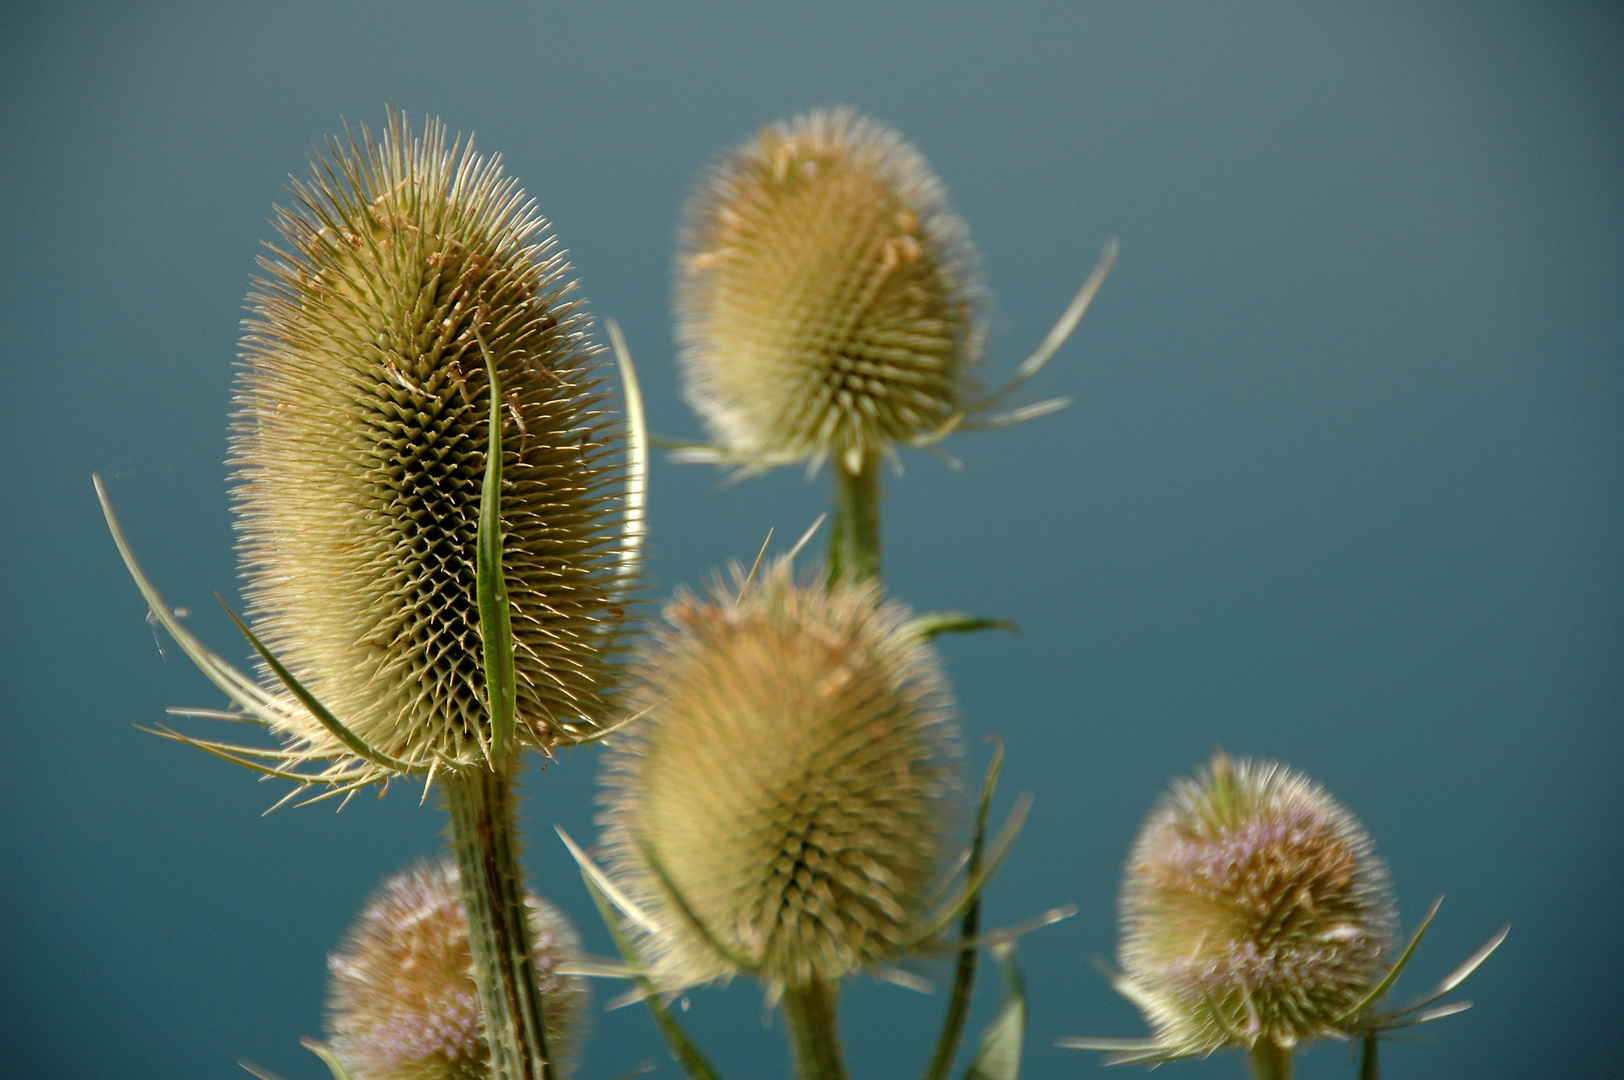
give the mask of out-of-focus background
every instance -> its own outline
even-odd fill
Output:
[[[1366,823],[1391,867],[1408,930],[1438,893],[1448,899],[1399,996],[1439,977],[1509,919],[1511,939],[1465,991],[1477,1007],[1384,1054],[1388,1077],[1602,1076],[1618,1069],[1614,1024],[1624,941],[1619,898],[1624,714],[1624,18],[1608,3],[1228,5],[505,4],[12,5],[0,20],[0,355],[6,393],[0,508],[4,769],[0,802],[0,1072],[13,1077],[233,1078],[243,1057],[294,1080],[326,1076],[296,1039],[320,1033],[325,956],[382,878],[438,847],[442,815],[410,791],[260,817],[282,791],[226,764],[135,731],[173,705],[222,703],[171,644],[156,637],[99,517],[89,475],[100,471],[153,578],[218,650],[247,653],[211,597],[237,587],[224,462],[242,298],[288,176],[341,120],[380,126],[386,101],[478,134],[553,219],[595,313],[620,319],[641,365],[656,431],[695,437],[672,360],[671,263],[678,212],[711,161],[771,119],[845,102],[900,128],[931,161],[971,228],[995,302],[988,381],[1007,373],[1042,336],[1112,235],[1123,254],[1093,311],[1032,393],[1071,395],[1071,409],[1015,430],[949,439],[963,471],[913,452],[886,499],[889,587],[920,609],[962,608],[1017,621],[1025,632],[944,641],[963,714],[967,773],[980,773],[994,732],[1010,752],[1000,806],[1033,792],[1032,821],[988,901],[994,925],[1073,901],[1081,913],[1023,944],[1031,1000],[1027,1076],[1094,1076],[1099,1056],[1053,1048],[1060,1035],[1142,1035],[1143,1023],[1089,965],[1114,951],[1118,872],[1140,821],[1170,780],[1224,750],[1281,759],[1318,777]],[[728,488],[712,470],[655,463],[651,599],[805,527],[827,502],[826,482],[790,470]],[[533,880],[577,918],[596,952],[611,949],[551,825],[592,837],[597,755],[578,751],[526,782]],[[846,996],[845,1039],[858,1079],[922,1072],[944,998],[858,981]],[[686,1019],[729,1078],[789,1075],[782,1025],[767,1027],[757,989],[694,992]],[[640,1008],[596,1015],[580,1076],[608,1080],[652,1062],[657,1078],[678,1075]],[[1347,1048],[1332,1044],[1302,1058],[1302,1077],[1351,1077]],[[1178,1077],[1242,1077],[1243,1059],[1168,1065]],[[998,1002],[990,970],[971,1033]]]

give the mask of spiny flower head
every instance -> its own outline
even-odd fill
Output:
[[[914,937],[938,875],[951,778],[945,758],[952,748],[947,685],[934,649],[905,627],[907,608],[883,601],[876,585],[796,584],[789,561],[782,559],[751,584],[735,566],[735,593],[716,585],[710,602],[680,593],[665,612],[669,627],[640,657],[636,707],[649,710],[606,769],[608,845],[615,877],[659,928],[643,941],[645,957],[660,984],[672,989],[751,971],[775,990],[839,977],[893,959]]]
[[[1372,853],[1372,840],[1352,816],[1308,777],[1272,762],[1233,761],[1220,753],[1196,779],[1181,779],[1144,825],[1129,860],[1121,902],[1123,990],[1146,1013],[1169,1057],[1208,1053],[1227,1045],[1251,1046],[1264,1039],[1283,1049],[1335,1032],[1337,1023],[1379,979],[1394,917],[1386,868]]]
[[[293,674],[370,748],[419,767],[457,768],[482,762],[490,737],[476,588],[476,536],[489,437],[490,385],[481,340],[494,359],[502,395],[504,571],[512,621],[519,741],[544,748],[572,741],[604,717],[613,674],[615,541],[608,531],[618,471],[586,314],[545,222],[495,158],[482,158],[431,120],[419,138],[393,110],[384,136],[330,140],[309,181],[293,183],[296,206],[278,211],[284,246],[261,263],[270,275],[250,293],[232,448],[240,546],[252,621]],[[282,711],[282,726],[309,758],[335,758],[344,781],[373,774],[295,704]]]
[[[766,465],[834,456],[855,473],[862,456],[940,429],[962,408],[981,341],[976,260],[964,223],[949,211],[945,189],[919,153],[892,129],[843,109],[814,112],[768,127],[721,163],[690,203],[678,259],[677,328],[688,398],[731,460]]]
[[[489,1055],[477,989],[473,980],[467,920],[454,859],[420,863],[387,881],[370,901],[339,950],[329,956],[330,987],[326,1025],[330,1049],[355,1080],[482,1080],[489,1075]],[[557,968],[580,956],[579,936],[566,918],[550,903],[530,893],[526,898],[531,924],[535,967],[545,999],[549,1052],[556,1064],[567,1065],[583,1038],[588,993],[584,978],[560,975]]]

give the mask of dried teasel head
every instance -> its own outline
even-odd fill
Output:
[[[814,112],[768,127],[725,159],[689,204],[677,265],[677,333],[689,399],[730,461],[767,465],[834,456],[855,473],[863,456],[937,430],[963,409],[973,390],[970,377],[982,340],[977,262],[965,225],[949,209],[945,189],[919,153],[894,130],[845,108]]]
[[[250,293],[232,448],[238,532],[251,623],[292,674],[375,754],[368,760],[297,706],[268,711],[299,757],[336,760],[326,779],[354,782],[388,775],[378,760],[452,770],[486,762],[492,738],[476,587],[476,544],[493,404],[486,358],[498,374],[503,455],[500,518],[511,627],[518,743],[547,749],[585,737],[607,716],[615,672],[619,539],[611,530],[620,470],[584,306],[572,297],[565,263],[539,214],[495,158],[482,158],[430,120],[419,137],[392,111],[384,135],[330,140],[309,181],[294,183],[295,207],[278,211],[283,246],[262,262],[269,276]]]
[[[370,900],[341,947],[329,957],[330,987],[326,1023],[327,1045],[312,1048],[336,1059],[353,1080],[484,1080],[491,1072],[479,997],[472,975],[467,920],[455,861],[448,857],[419,864],[388,880]],[[557,970],[580,956],[580,940],[570,921],[549,902],[530,893],[526,896],[536,974],[546,1001],[549,1055],[555,1066],[567,1071],[584,1038],[589,993],[584,978],[563,975]]]
[[[668,628],[641,654],[634,698],[646,715],[614,752],[605,776],[610,873],[647,919],[640,947],[657,983],[669,990],[749,972],[776,992],[887,963],[915,938],[941,871],[940,856],[949,823],[951,728],[947,685],[934,649],[907,627],[907,608],[883,601],[876,585],[797,584],[789,560],[780,560],[751,583],[735,568],[734,591],[717,586],[710,600],[680,594],[665,611]]]
[[[1372,853],[1372,840],[1352,815],[1309,778],[1273,762],[1233,760],[1220,753],[1197,778],[1179,780],[1142,829],[1127,865],[1121,903],[1120,989],[1144,1011],[1168,1057],[1202,1054],[1230,1045],[1288,1051],[1302,1042],[1340,1033],[1339,1024],[1380,978],[1395,918],[1385,865]]]

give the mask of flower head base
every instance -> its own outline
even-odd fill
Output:
[[[1122,897],[1121,989],[1146,1013],[1169,1057],[1204,1054],[1227,1045],[1253,1046],[1261,1040],[1285,1049],[1331,1033],[1379,978],[1394,918],[1385,866],[1372,855],[1371,840],[1355,819],[1309,778],[1271,762],[1233,761],[1220,753],[1196,780],[1181,780],[1146,823],[1130,856]]]
[[[328,958],[331,980],[326,1027],[330,1045],[322,1049],[336,1057],[354,1080],[484,1080],[491,1071],[478,994],[472,977],[466,913],[454,861],[446,858],[434,863],[421,863],[387,881],[372,898],[342,947]],[[580,955],[579,938],[567,919],[548,902],[532,894],[527,897],[537,974],[546,998],[549,1047],[555,1064],[567,1064],[582,1040],[588,992],[583,978],[558,974],[558,967]]]
[[[976,258],[963,223],[949,211],[944,188],[920,154],[894,131],[847,109],[813,112],[769,127],[726,159],[690,204],[678,261],[677,330],[689,398],[730,460],[765,465],[836,456],[854,473],[862,456],[943,428],[962,407],[981,342]]]
[[[378,754],[420,767],[459,768],[484,762],[491,739],[476,583],[475,543],[492,424],[487,351],[501,389],[503,573],[510,603],[519,743],[545,748],[579,739],[609,712],[603,695],[614,680],[616,542],[608,531],[618,473],[584,309],[575,300],[545,222],[495,160],[478,157],[432,120],[417,138],[395,112],[383,137],[331,142],[311,181],[294,185],[297,208],[279,212],[286,247],[262,263],[271,276],[251,292],[232,448],[241,551],[252,620],[299,681]],[[304,758],[336,758],[344,781],[381,775],[295,705],[272,719]]]
[[[665,612],[671,628],[642,656],[637,705],[650,710],[606,771],[611,873],[650,920],[641,948],[657,983],[668,990],[728,977],[742,970],[757,975],[774,991],[838,978],[895,957],[916,935],[939,871],[950,777],[944,757],[951,748],[947,687],[933,648],[905,628],[906,608],[882,602],[876,586],[797,585],[788,560],[781,560],[753,584],[736,571],[737,596],[716,587],[712,602],[681,594]]]

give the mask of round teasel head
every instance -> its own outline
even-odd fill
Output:
[[[919,153],[892,129],[844,109],[814,112],[768,127],[721,162],[688,206],[678,259],[676,299],[677,332],[688,397],[729,460],[767,465],[833,456],[855,474],[864,456],[941,429],[963,408],[981,339],[976,258],[963,222],[950,212],[944,187]]]
[[[1180,779],[1145,823],[1129,859],[1121,901],[1123,990],[1145,1012],[1163,1046],[1179,1055],[1208,1053],[1232,1045],[1283,1052],[1317,1037],[1335,1034],[1337,1023],[1379,979],[1395,917],[1385,865],[1372,854],[1372,840],[1353,816],[1308,777],[1273,762],[1233,760],[1220,753],[1196,779]]]
[[[250,293],[232,444],[238,534],[250,614],[261,635],[299,680],[369,747],[410,764],[453,770],[483,762],[490,738],[476,588],[476,538],[489,435],[490,386],[481,338],[495,360],[503,401],[503,570],[510,601],[520,743],[547,749],[576,739],[604,717],[614,664],[616,540],[609,530],[619,469],[585,314],[545,222],[495,158],[482,158],[430,120],[419,137],[393,110],[382,138],[330,140],[309,181],[293,183],[294,208],[278,210],[283,246],[261,264],[269,276]],[[289,734],[314,757],[345,759],[345,747],[296,706],[287,710]]]
[[[644,938],[641,949],[659,984],[671,990],[749,971],[776,992],[842,976],[893,959],[916,933],[939,873],[952,778],[947,759],[953,748],[948,689],[934,648],[905,628],[907,608],[883,601],[876,586],[796,584],[789,561],[782,559],[751,584],[735,566],[734,590],[717,585],[709,602],[680,592],[664,613],[669,626],[639,656],[634,708],[649,710],[605,769],[607,844],[614,876],[658,928]]]
[[[330,1051],[355,1080],[484,1080],[491,1072],[478,994],[472,975],[467,920],[454,859],[448,858],[419,864],[388,880],[372,898],[340,948],[328,957],[330,984],[326,1026]],[[531,927],[535,968],[545,998],[549,1052],[555,1064],[566,1070],[584,1036],[589,991],[583,978],[558,974],[557,967],[580,956],[579,936],[564,915],[544,899],[529,893],[526,898]]]

